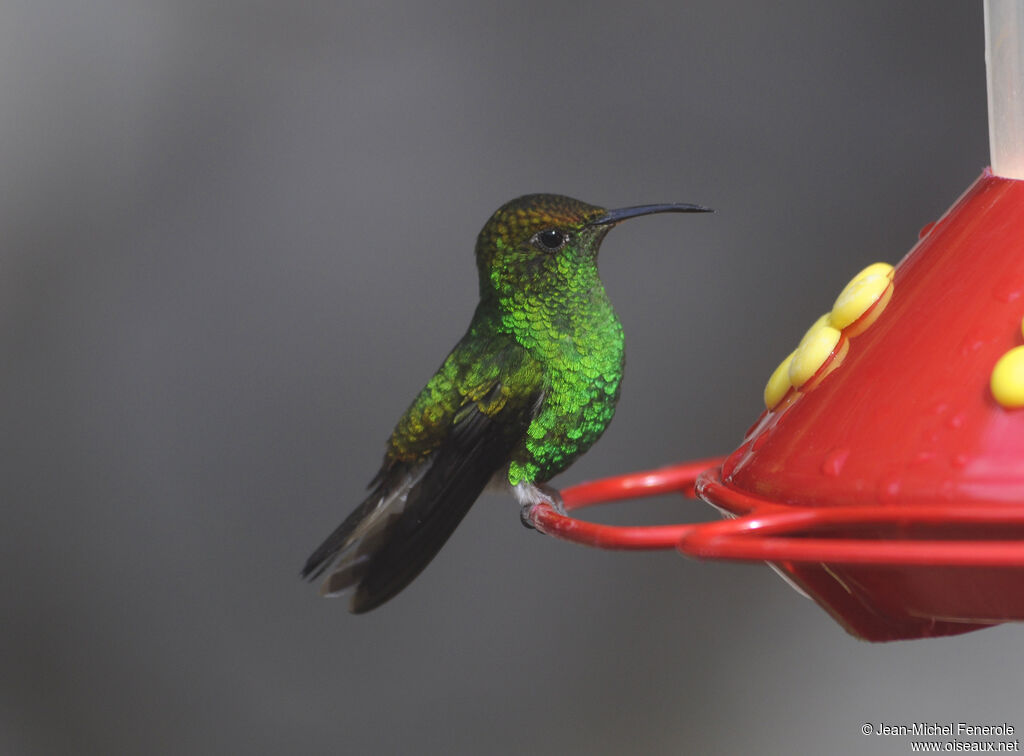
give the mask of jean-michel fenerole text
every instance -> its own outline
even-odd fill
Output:
[[[1007,723],[991,724],[977,724],[961,722],[923,722],[902,724],[879,722],[874,726],[874,735],[921,736],[1011,736],[1015,734],[1015,726]]]

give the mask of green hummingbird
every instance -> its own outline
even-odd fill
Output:
[[[356,614],[376,608],[407,586],[430,563],[489,482],[510,489],[523,511],[543,500],[564,511],[558,492],[544,484],[597,442],[615,412],[624,365],[624,332],[598,275],[597,258],[601,243],[612,226],[632,217],[669,212],[710,212],[708,208],[690,204],[655,204],[608,210],[557,194],[530,194],[508,202],[493,214],[478,236],[475,251],[481,295],[469,328],[398,422],[388,442],[382,467],[369,485],[370,494],[310,556],[300,574],[312,580],[327,572],[320,593],[332,597],[354,587],[349,609]]]

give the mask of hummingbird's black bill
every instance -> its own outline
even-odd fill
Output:
[[[661,213],[677,212],[682,213],[694,213],[715,212],[710,208],[693,204],[652,204],[617,209],[608,211],[603,215],[592,221],[587,225],[612,225],[627,219],[640,216]]]

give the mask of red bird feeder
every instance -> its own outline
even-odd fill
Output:
[[[876,264],[859,273],[773,374],[765,390],[766,409],[731,455],[579,485],[562,492],[567,510],[602,502],[669,492],[697,495],[731,517],[719,522],[647,527],[607,527],[560,515],[545,503],[535,507],[529,518],[540,531],[568,540],[609,549],[676,549],[695,558],[769,562],[780,569],[856,637],[877,641],[951,635],[1024,618],[1024,261],[1024,169],[1024,104],[1017,99],[1024,78],[1015,4],[986,2],[992,164],[937,222],[924,228],[918,243],[896,267]]]

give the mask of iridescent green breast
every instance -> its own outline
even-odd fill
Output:
[[[577,291],[530,308],[518,308],[504,320],[512,320],[513,330],[527,351],[544,366],[545,380],[543,400],[521,444],[512,452],[508,480],[512,486],[522,482],[543,483],[565,469],[600,437],[612,419],[618,398],[624,363],[624,337],[622,327],[598,282],[581,301]]]

